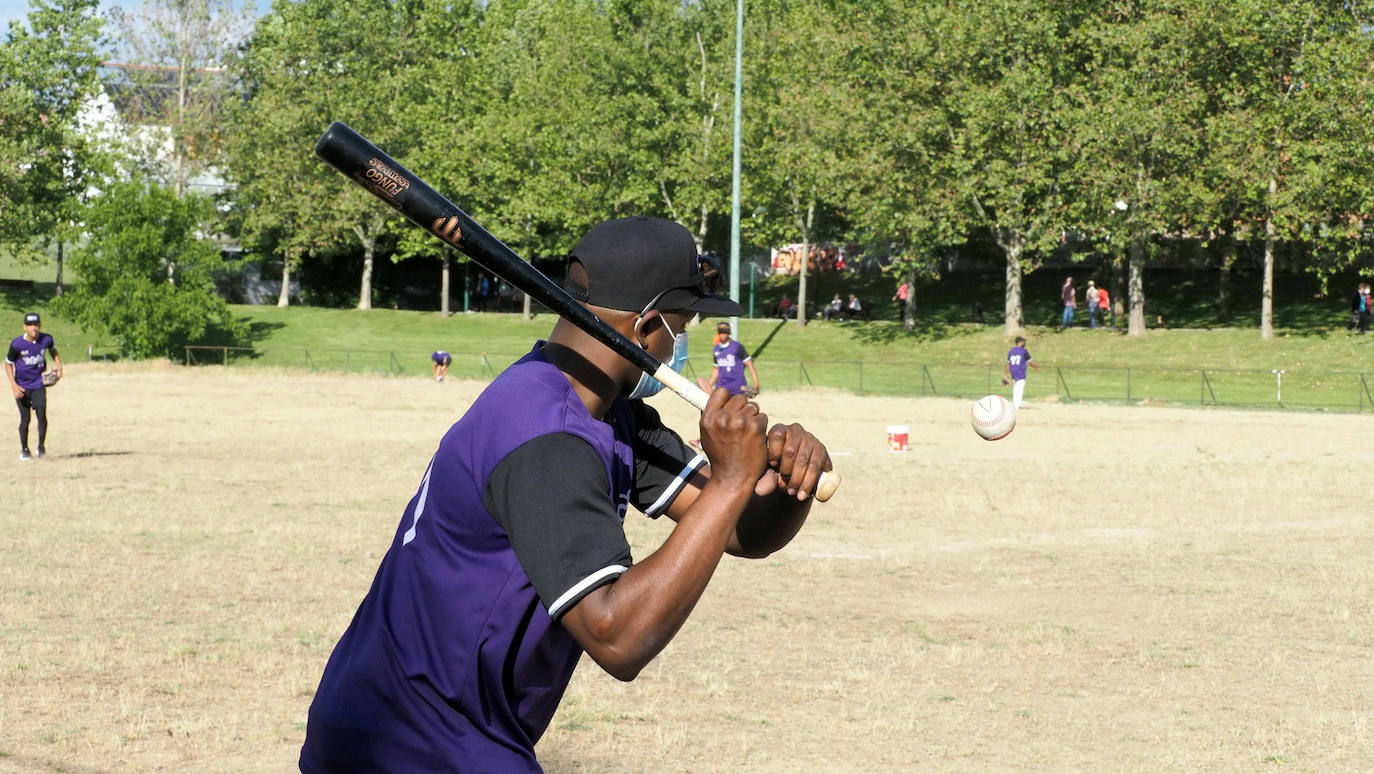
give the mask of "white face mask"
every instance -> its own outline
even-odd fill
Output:
[[[685,331],[674,334],[674,344],[672,358],[668,365],[672,370],[680,374],[685,366],[688,355],[688,335]],[[651,397],[661,391],[664,385],[659,381],[646,372],[642,372],[639,381],[628,396],[630,400]],[[666,329],[672,334],[671,328],[667,323],[666,318],[660,317]]]

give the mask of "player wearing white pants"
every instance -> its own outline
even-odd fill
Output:
[[[1035,367],[1038,371],[1039,367],[1033,360],[1025,345],[1026,341],[1025,337],[1017,337],[1013,348],[1008,351],[1006,365],[1006,373],[1012,383],[1013,391],[1013,409],[1018,411],[1022,403],[1028,366]]]

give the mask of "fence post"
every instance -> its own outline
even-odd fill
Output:
[[[799,361],[799,385],[800,387],[803,377],[807,386],[814,386],[814,384],[810,378],[803,361]]]
[[[228,346],[224,346],[222,349],[222,364],[227,367],[228,361]]]
[[[191,350],[189,346],[184,346],[185,353],[186,365],[189,366],[191,365]],[[88,363],[90,360],[90,348],[88,344]]]
[[[1126,400],[1129,402],[1131,399],[1131,369],[1128,367],[1126,370]]]
[[[858,394],[863,395],[863,361],[858,361]]]
[[[1057,395],[1059,386],[1063,386],[1064,395],[1071,401],[1073,398],[1066,381],[1063,376],[1061,367],[1056,366],[1057,380],[1056,389]]]
[[[393,373],[400,374],[402,369],[394,351],[390,351],[390,357]]]
[[[1371,409],[1374,409],[1374,395],[1371,395],[1368,383],[1363,373],[1359,373],[1359,377],[1362,390],[1360,397],[1360,405],[1359,410],[1363,412],[1364,402],[1366,398],[1370,399]]]
[[[1200,399],[1200,405],[1206,405],[1206,395],[1210,394],[1213,405],[1218,405],[1219,401],[1216,398],[1215,393],[1210,383],[1210,380],[1207,375],[1205,369],[1201,369]]]

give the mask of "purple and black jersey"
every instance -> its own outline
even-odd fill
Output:
[[[732,339],[725,343],[713,347],[714,365],[718,369],[716,386],[726,388],[731,395],[740,393],[745,385],[744,364],[752,359],[745,349],[737,340]]]
[[[1026,348],[1019,346],[1015,346],[1008,351],[1007,359],[1010,375],[1013,380],[1022,380],[1026,379],[1028,365],[1032,358],[1030,354]]]
[[[451,357],[449,353],[442,350],[432,352],[432,362],[439,365],[448,365],[451,361]]]
[[[50,334],[40,332],[35,341],[30,341],[22,335],[11,341],[6,361],[14,367],[16,383],[26,390],[43,388],[42,374],[46,367],[46,352],[50,351],[56,356],[55,343]]]
[[[706,464],[641,401],[616,400],[604,421],[592,417],[563,374],[543,357],[541,341],[531,353],[499,375],[441,441],[408,506],[369,591],[328,662],[310,710],[300,765],[302,772],[539,772],[533,749],[551,719],[583,650],[557,619],[586,595],[619,577],[633,562],[622,524],[629,504],[654,517],[665,511],[694,471]]]

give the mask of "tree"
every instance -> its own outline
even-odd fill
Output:
[[[1105,239],[1119,257],[1124,246],[1128,264],[1129,336],[1145,335],[1143,271],[1152,250],[1151,240],[1162,234],[1195,232],[1199,227],[1196,213],[1205,208],[1209,196],[1195,170],[1202,164],[1207,100],[1204,87],[1188,76],[1198,51],[1197,27],[1186,22],[1196,14],[1208,13],[1203,0],[1126,0],[1089,16],[1071,32],[1088,76],[1073,83],[1068,89],[1066,115],[1077,162],[1060,181],[1072,186],[1070,199],[1079,230]]]
[[[190,177],[215,163],[222,134],[222,113],[230,88],[223,64],[253,28],[253,12],[249,5],[236,10],[230,0],[144,0],[135,14],[115,6],[110,14],[120,28],[125,64],[113,70],[109,85],[123,108],[123,118],[133,134],[130,145],[134,161],[142,171],[170,186],[177,196],[185,195]]]
[[[942,14],[931,13],[929,27],[937,31],[946,49],[958,54],[942,60],[944,72],[940,106],[944,112],[949,134],[948,150],[940,155],[937,165],[966,208],[968,225],[985,227],[1005,254],[1005,334],[1016,335],[1023,326],[1021,277],[1038,266],[1037,256],[1053,251],[1066,224],[1067,208],[1060,180],[1076,162],[1065,123],[1067,86],[1079,76],[1079,63],[1068,34],[1080,21],[1075,3],[1046,3],[1029,0],[996,0]],[[1015,24],[1000,23],[1009,17],[1018,20]]]
[[[104,38],[96,0],[32,0],[27,26],[12,21],[0,51],[0,238],[20,260],[40,260],[49,248],[56,252],[55,295],[63,295],[64,250],[80,235],[82,215],[90,190],[106,167],[106,160],[92,139],[98,127],[83,124],[83,113],[100,90],[97,74]]]
[[[839,69],[825,75],[847,94],[844,151],[839,157],[840,202],[849,226],[858,240],[888,253],[890,271],[909,280],[913,294],[916,277],[935,275],[935,246],[961,242],[967,233],[968,202],[949,175],[950,143],[944,77],[958,53],[942,45],[941,10],[894,0],[881,0],[847,7],[836,19]]]
[[[244,105],[235,109],[230,142],[239,158],[230,161],[231,176],[246,186],[237,195],[236,207],[264,209],[248,227],[255,241],[288,234],[287,261],[300,260],[309,252],[350,241],[362,249],[358,309],[371,309],[373,264],[380,250],[387,248],[400,227],[400,216],[313,158],[312,147],[329,122],[343,120],[408,167],[416,167],[409,157],[427,128],[416,123],[413,107],[431,87],[418,79],[416,63],[428,56],[418,31],[429,4],[424,0],[385,1],[306,0],[280,4],[260,21],[241,58],[233,62]],[[458,84],[438,84],[432,88],[459,88]]]
[[[753,139],[746,163],[746,189],[757,213],[748,225],[751,235],[775,243],[796,236],[802,245],[795,325],[802,328],[806,323],[808,265],[812,244],[822,223],[837,232],[841,229],[839,211],[847,186],[843,171],[851,109],[850,95],[843,82],[833,77],[841,71],[840,56],[846,48],[840,32],[840,15],[822,2],[776,0],[758,4],[746,21],[746,34],[754,30],[746,44],[758,53],[748,59],[744,97],[747,136]]]
[[[1368,32],[1374,19],[1351,4],[1310,0],[1277,6],[1255,0],[1232,0],[1222,11],[1208,18],[1209,54],[1198,77],[1207,82],[1215,103],[1207,124],[1209,151],[1205,170],[1212,189],[1226,192],[1210,211],[1217,233],[1262,235],[1264,248],[1260,338],[1273,337],[1273,289],[1277,242],[1284,240],[1318,246],[1331,260],[1305,267],[1320,272],[1346,265],[1371,202],[1368,184],[1373,139],[1368,119],[1371,91],[1369,72],[1374,60],[1374,44]]]
[[[173,357],[215,328],[237,339],[246,333],[243,323],[233,318],[225,302],[216,294],[211,272],[221,263],[217,247],[199,235],[214,212],[209,199],[195,195],[177,196],[172,189],[137,182],[119,182],[93,201],[86,222],[91,240],[73,254],[72,263],[84,281],[56,303],[56,309],[87,329],[105,331],[118,339],[122,354],[130,358]],[[169,272],[174,272],[176,282],[167,282]]]

